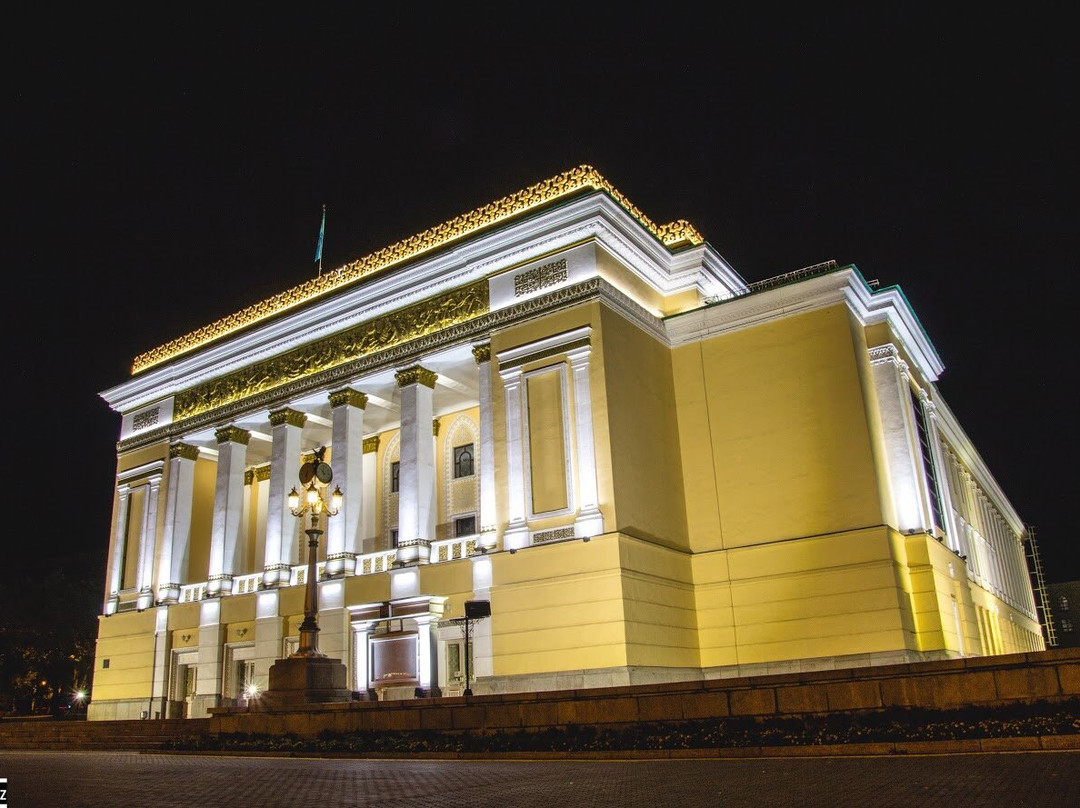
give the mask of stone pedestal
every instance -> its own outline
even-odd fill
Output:
[[[269,688],[259,696],[258,702],[271,709],[279,709],[334,702],[346,702],[354,700],[352,692],[347,686],[347,673],[345,665],[336,659],[325,657],[290,657],[276,661],[269,670]]]

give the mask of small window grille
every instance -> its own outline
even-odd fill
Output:
[[[395,493],[399,492],[400,482],[400,462],[395,461],[391,463],[391,493]]]
[[[459,517],[454,520],[454,533],[455,537],[471,536],[476,534],[476,520],[475,516]]]

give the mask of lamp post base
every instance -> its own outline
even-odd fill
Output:
[[[271,710],[334,702],[346,702],[354,700],[352,692],[347,686],[347,673],[345,665],[338,660],[322,656],[293,656],[276,661],[271,667],[269,673],[269,688],[260,695],[258,702]]]

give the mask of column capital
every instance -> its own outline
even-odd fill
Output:
[[[247,486],[253,484],[255,478],[255,474],[254,469],[247,469],[244,473],[244,485]]]
[[[262,482],[268,481],[271,476],[271,467],[270,463],[265,465],[256,467],[253,469],[255,480]]]
[[[175,443],[170,446],[169,453],[170,459],[180,458],[190,460],[197,460],[199,452],[198,447],[189,444],[181,443]]]
[[[484,344],[473,346],[472,351],[476,363],[479,364],[490,361],[491,357],[491,346],[489,342]]]
[[[308,416],[304,413],[287,407],[269,412],[269,419],[272,426],[277,426],[285,424],[297,427],[304,427]]]
[[[250,441],[251,433],[234,425],[230,425],[215,430],[215,434],[218,444],[223,444],[229,442],[235,442],[246,446]]]
[[[437,374],[419,365],[418,365],[396,372],[395,377],[398,387],[404,387],[408,385],[418,383],[434,389],[437,378]]]
[[[329,401],[332,408],[336,408],[340,406],[346,405],[361,409],[365,409],[369,398],[364,394],[351,388],[344,388],[336,391],[332,391],[329,395]]]
[[[377,435],[363,439],[362,449],[363,453],[377,452],[380,444],[380,437]]]
[[[439,418],[433,418],[433,436],[438,437],[440,431],[441,423]]]

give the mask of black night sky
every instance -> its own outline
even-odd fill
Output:
[[[469,18],[460,6],[433,16],[403,4],[356,19],[286,19],[207,22],[174,8],[166,24],[128,16],[40,21],[7,31],[5,313],[7,463],[9,583],[30,583],[48,563],[103,582],[119,419],[96,394],[126,379],[134,355],[309,278],[322,203],[329,205],[324,262],[329,269],[580,163],[591,163],[656,222],[688,218],[750,283],[830,258],[856,264],[866,277],[901,285],[946,364],[939,388],[1025,522],[1035,525],[1049,580],[1080,579],[1080,556],[1066,505],[1075,500],[1077,433],[1071,378],[1078,283],[1072,250],[1077,212],[1076,57],[1063,20],[1030,12],[952,18],[900,8],[842,17],[716,13],[708,21],[687,10],[541,12],[531,19]]]

